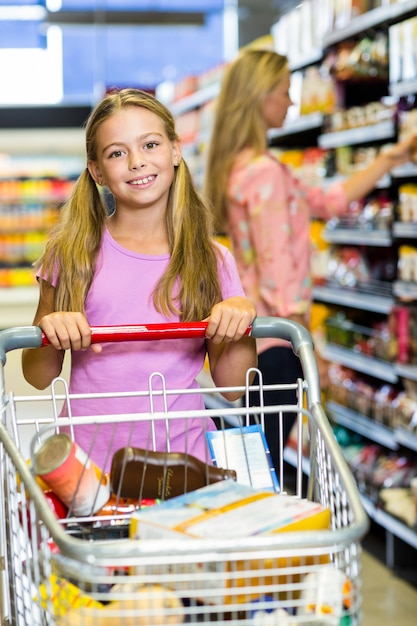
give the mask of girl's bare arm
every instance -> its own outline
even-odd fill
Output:
[[[34,348],[24,349],[22,355],[22,364],[23,374],[27,382],[38,389],[44,389],[50,384],[53,379],[61,373],[65,351],[60,351],[52,346],[47,346],[40,348]],[[53,312],[54,308],[54,287],[47,283],[41,280],[40,287],[40,295],[37,310],[33,322],[34,325],[38,325],[42,317]]]
[[[208,319],[207,338],[207,348],[211,375],[216,386],[241,386],[245,384],[247,370],[257,366],[256,340],[244,334],[256,316],[256,310],[250,301],[242,297],[232,297],[214,306]],[[236,391],[224,394],[227,399],[232,401],[237,399],[243,394]],[[249,381],[253,381],[254,373]]]
[[[40,348],[32,348],[23,350],[22,359],[22,366],[25,379],[36,388],[45,389],[52,381],[56,377],[60,375],[66,350],[77,350],[90,348],[91,342],[91,331],[87,320],[81,312],[54,312],[54,286],[41,280],[39,301],[33,324],[41,327],[51,345]],[[97,344],[91,347],[97,352],[101,351],[101,347]]]

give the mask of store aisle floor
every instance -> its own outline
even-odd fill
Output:
[[[363,626],[414,626],[417,622],[417,589],[400,578],[387,568],[375,557],[364,551],[362,560],[363,566]]]

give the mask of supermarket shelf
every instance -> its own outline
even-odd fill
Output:
[[[290,58],[289,66],[291,71],[296,71],[302,69],[306,67],[320,62],[323,58],[323,49],[312,49],[307,55],[301,56],[298,58]]]
[[[400,222],[395,222],[393,225],[393,236],[400,238],[404,238],[417,239],[417,223],[413,223],[409,222],[408,223]]]
[[[323,355],[326,360],[344,365],[355,370],[360,371],[373,377],[393,383],[398,382],[398,375],[394,365],[391,363],[387,362],[355,352],[353,350],[332,344],[326,344],[323,350]]]
[[[393,517],[382,509],[378,508],[368,497],[362,494],[361,497],[363,506],[369,517],[385,529],[389,533],[397,537],[417,550],[417,533],[412,529],[399,520]]]
[[[323,43],[323,47],[328,47],[365,32],[370,29],[380,26],[382,24],[392,24],[402,20],[416,13],[417,9],[417,0],[406,0],[390,5],[377,7],[352,19],[347,27],[334,31],[325,37]]]
[[[344,182],[348,177],[344,175],[337,174],[328,178],[323,178],[321,182],[323,187],[326,189],[335,183],[339,183]],[[392,181],[390,174],[386,174],[380,178],[375,185],[375,189],[390,189]]]
[[[33,304],[37,303],[39,293],[37,285],[34,286],[20,287],[0,288],[0,299],[3,306],[19,305],[23,306],[27,304]]]
[[[392,241],[391,232],[387,230],[366,229],[344,228],[338,228],[330,229],[326,227],[323,232],[323,238],[330,243],[343,243],[351,245],[355,244],[360,245],[387,247],[392,246]]]
[[[24,326],[32,323],[38,300],[39,292],[37,286],[31,287],[20,287],[0,288],[0,300],[1,304],[0,311],[0,328],[8,328],[16,326]]]
[[[383,446],[392,450],[397,450],[399,445],[395,438],[395,435],[393,430],[366,417],[357,412],[332,401],[327,401],[326,406],[332,421]]]
[[[413,434],[408,430],[404,428],[399,428],[394,431],[395,433],[395,437],[398,443],[403,446],[417,452],[417,436]]]
[[[215,82],[169,105],[168,106],[174,116],[180,115],[196,108],[204,104],[217,97],[220,90],[220,82]]]
[[[411,380],[417,381],[417,365],[413,365],[396,363],[394,367],[396,372],[398,376]]]
[[[331,413],[332,421],[354,432],[374,441],[387,448],[392,450],[396,450],[401,446],[413,451],[417,451],[417,436],[410,431],[404,428],[400,428],[392,429],[376,422],[373,420],[353,410],[339,404],[333,401],[326,402],[326,409]]]
[[[319,130],[323,124],[323,115],[320,113],[314,113],[309,115],[301,116],[296,120],[289,123],[282,128],[272,129],[268,132],[268,139],[271,140],[293,135],[299,133],[308,132],[314,130]]]
[[[417,300],[417,282],[395,281],[393,284],[393,291],[394,295],[398,297],[400,300],[413,301]]]
[[[399,378],[404,378],[417,381],[417,365],[386,362],[354,351],[348,348],[341,346],[327,343],[323,349],[323,356],[328,360],[348,367],[377,378],[393,383],[397,383]]]
[[[331,132],[323,134],[318,137],[318,143],[321,148],[327,149],[341,147],[348,145],[360,144],[382,140],[392,139],[395,135],[395,124],[391,119],[377,124],[335,132]]]
[[[362,503],[366,512],[370,518],[386,530],[386,532],[397,537],[415,549],[417,548],[417,533],[402,522],[396,519],[378,507],[364,494],[360,494]],[[284,460],[293,467],[296,467],[297,459],[297,455],[295,451],[289,448],[285,448],[284,453]],[[309,476],[310,468],[309,463],[307,459],[303,459],[303,472]]]
[[[49,158],[53,155],[59,157],[54,166],[60,168],[61,159],[64,158],[63,164],[68,157],[75,156],[77,159],[75,170],[78,174],[85,166],[85,131],[81,128],[51,128],[33,129],[29,128],[17,129],[0,129],[0,144],[3,153],[20,157],[23,155],[30,155],[38,157],[43,154]]]
[[[326,403],[326,407],[331,415],[332,421],[346,428],[391,450],[397,450],[401,446],[417,452],[417,436],[405,428],[397,428],[393,429],[378,423],[366,416],[336,402],[330,400]]]
[[[399,83],[391,83],[389,87],[390,94],[395,97],[400,97],[409,95],[417,93],[417,79],[410,79],[410,80],[398,82]]]
[[[324,286],[315,286],[313,289],[313,298],[318,301],[345,306],[357,309],[386,314],[390,312],[394,302],[394,298],[373,295],[359,292],[354,289],[344,288],[336,288]]]
[[[391,172],[391,176],[394,178],[402,178],[417,177],[417,164],[410,162],[392,169]]]

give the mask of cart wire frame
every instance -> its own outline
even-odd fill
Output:
[[[275,337],[289,340],[303,368],[303,379],[289,386],[299,391],[297,405],[269,406],[249,407],[248,396],[250,390],[259,390],[261,398],[267,390],[260,381],[258,386],[250,386],[248,373],[242,404],[191,412],[193,417],[218,417],[222,426],[229,418],[247,420],[258,415],[262,426],[270,414],[279,412],[281,434],[283,414],[297,414],[297,452],[295,495],[330,508],[331,524],[330,529],[227,538],[160,539],[132,540],[125,535],[126,521],[123,516],[83,519],[58,520],[21,451],[21,429],[31,425],[36,429],[31,444],[32,452],[42,439],[65,425],[110,423],[122,419],[134,423],[138,420],[172,420],[187,417],[186,413],[152,411],[152,397],[186,392],[163,387],[154,390],[151,375],[148,390],[134,393],[149,395],[151,409],[148,414],[77,417],[57,418],[59,402],[72,399],[63,378],[53,382],[50,394],[19,397],[6,392],[4,368],[9,350],[41,346],[41,328],[29,326],[0,331],[0,479],[0,495],[3,506],[0,522],[0,587],[2,624],[21,626],[83,624],[103,626],[108,624],[145,625],[188,623],[229,624],[258,626],[303,624],[358,625],[362,624],[361,557],[361,540],[368,530],[368,522],[356,484],[339,448],[322,405],[318,373],[311,336],[302,326],[286,319],[261,317],[253,322],[251,333],[254,338]],[[21,403],[38,401],[53,404],[53,418],[20,420],[17,408]],[[343,615],[331,611],[334,580],[343,580],[344,592]],[[303,432],[306,427],[309,434],[309,471],[307,481],[303,475]],[[68,582],[69,591],[56,602],[56,580]],[[204,389],[207,398],[236,388]],[[282,448],[278,484],[285,485]],[[84,596],[101,608],[82,608]],[[71,585],[81,596],[75,605]],[[79,606],[81,621],[74,609]],[[64,394],[56,393],[61,384]],[[267,621],[272,613],[276,621]],[[276,384],[273,389],[286,387]]]

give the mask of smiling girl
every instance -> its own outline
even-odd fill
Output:
[[[41,294],[33,323],[40,326],[51,344],[45,347],[24,350],[22,358],[24,376],[29,383],[40,389],[47,387],[61,373],[65,353],[71,352],[70,393],[111,393],[114,397],[81,399],[71,402],[72,415],[117,415],[150,411],[149,398],[116,397],[120,393],[147,389],[149,375],[156,370],[163,375],[171,389],[198,388],[197,377],[208,354],[211,375],[217,386],[244,385],[247,368],[256,365],[255,341],[244,334],[256,315],[254,305],[245,298],[232,254],[212,239],[210,212],[197,193],[181,151],[181,141],[176,133],[172,115],[156,98],[141,90],[125,89],[107,95],[94,109],[86,125],[87,166],[76,182],[72,196],[61,211],[60,220],[35,268]],[[92,344],[90,327],[204,320],[208,321],[205,339],[169,340]],[[119,423],[102,424],[98,436],[92,424],[75,427],[75,439],[103,469],[107,469],[115,450],[127,445],[145,448],[150,440],[149,423]],[[169,434],[171,451],[187,452],[206,461],[205,430],[216,428],[210,419],[174,420]],[[175,411],[205,408],[202,396],[180,394],[168,397],[169,409]],[[110,215],[99,191],[102,185],[113,195],[115,209]],[[167,450],[165,423],[156,433],[156,449]],[[237,394],[232,392],[227,399],[235,400]]]

